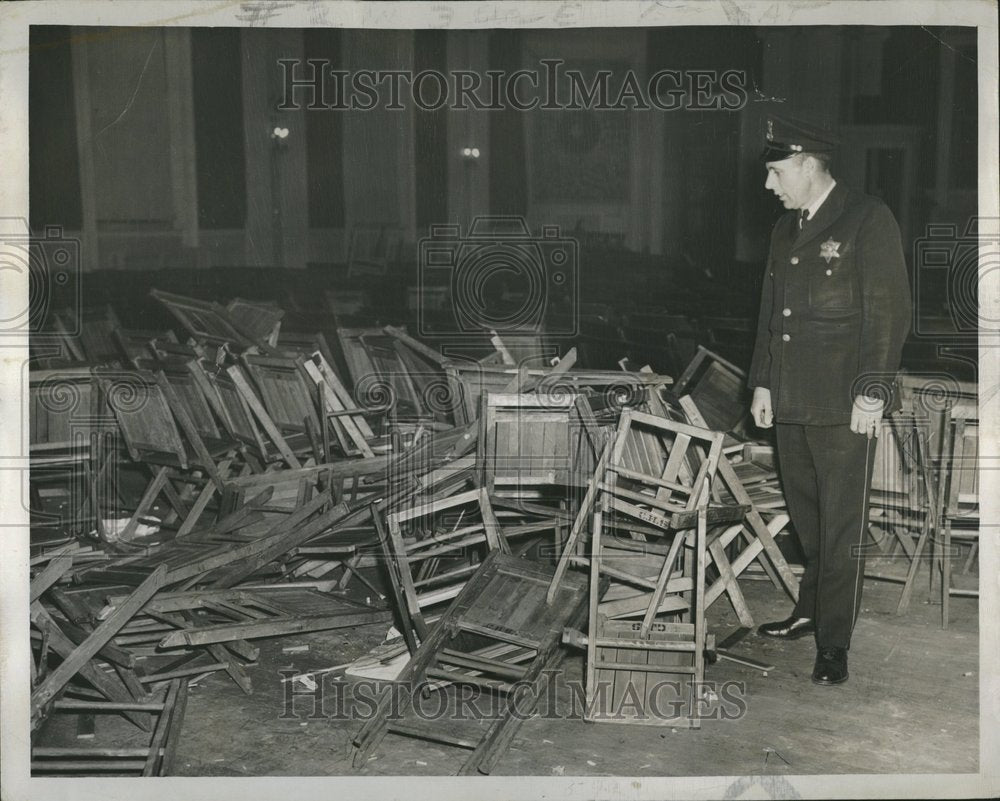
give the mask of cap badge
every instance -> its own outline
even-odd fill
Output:
[[[773,128],[773,120],[768,119],[766,129],[766,137],[768,141],[772,141],[774,137]]]
[[[834,241],[832,237],[820,244],[820,256],[825,259],[826,263],[830,264],[831,260],[835,258],[841,258],[838,250],[841,244],[842,243]]]

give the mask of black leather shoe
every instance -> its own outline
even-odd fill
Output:
[[[812,676],[813,683],[824,685],[831,685],[843,683],[848,679],[847,649],[838,647],[825,647],[818,650],[815,666]]]
[[[787,640],[794,640],[815,633],[815,624],[812,618],[800,618],[792,616],[784,620],[761,625],[758,629],[758,633],[765,636]]]

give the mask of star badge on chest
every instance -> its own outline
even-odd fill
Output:
[[[820,245],[820,256],[825,259],[826,263],[829,264],[833,258],[840,258],[840,254],[838,251],[841,243],[830,238]]]

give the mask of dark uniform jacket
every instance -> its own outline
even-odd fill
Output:
[[[797,211],[782,215],[772,231],[754,354],[747,384],[770,389],[775,422],[818,425],[849,424],[856,394],[885,399],[887,413],[898,407],[898,399],[892,389],[910,322],[911,300],[899,229],[891,211],[879,200],[837,184],[809,222],[799,231]]]

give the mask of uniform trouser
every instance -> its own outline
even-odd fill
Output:
[[[798,534],[806,562],[793,615],[816,620],[816,642],[819,647],[849,647],[852,632],[858,615],[863,584],[865,539],[868,526],[868,499],[877,440],[852,432],[847,424],[826,426],[777,424],[777,449],[782,482],[790,518]]]

